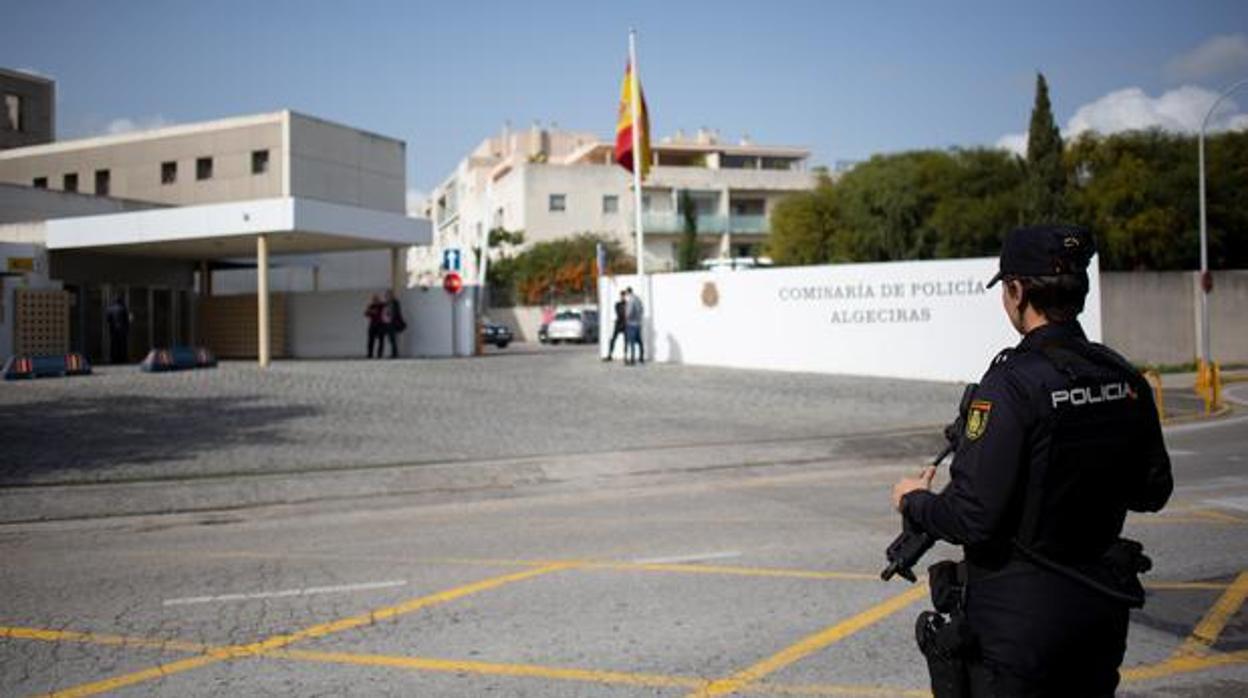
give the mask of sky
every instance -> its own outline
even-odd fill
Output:
[[[801,146],[812,150],[812,164],[828,164],[910,149],[984,146],[1023,149],[1037,70],[1049,81],[1055,117],[1066,135],[1151,127],[1193,132],[1224,86],[1248,77],[1248,2],[1241,0],[1191,2],[1143,0],[1012,2],[835,1],[703,2],[550,1],[476,2],[286,1],[0,0],[0,66],[49,75],[58,81],[58,138],[72,138],[288,108],[404,140],[407,144],[409,200],[414,201],[445,179],[474,146],[509,123],[516,129],[539,123],[612,136],[630,26],[638,30],[639,66],[655,137],[713,127],[729,143],[747,135],[756,143]],[[1213,129],[1248,128],[1247,86],[1214,113]]]

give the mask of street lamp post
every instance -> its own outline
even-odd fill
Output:
[[[1207,233],[1205,165],[1205,133],[1209,120],[1216,109],[1231,93],[1248,83],[1248,78],[1232,84],[1223,91],[1207,111],[1202,121],[1198,139],[1199,183],[1201,289],[1201,346],[1203,362],[1206,370],[1211,366],[1211,341],[1208,306],[1208,297],[1211,285],[1209,278]]]

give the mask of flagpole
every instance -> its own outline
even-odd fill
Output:
[[[631,77],[630,96],[632,119],[632,140],[635,220],[636,250],[636,266],[638,278],[643,278],[645,274],[641,174],[642,170],[641,129],[640,83],[635,44],[636,30],[629,28],[629,52]]]

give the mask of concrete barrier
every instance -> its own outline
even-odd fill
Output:
[[[1138,364],[1184,364],[1194,361],[1199,353],[1200,317],[1200,299],[1199,276],[1197,272],[1103,272],[1101,276],[1104,341]],[[1209,298],[1213,359],[1223,364],[1248,362],[1248,270],[1227,270],[1213,272],[1214,286]]]

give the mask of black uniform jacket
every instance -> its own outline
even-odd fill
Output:
[[[945,541],[964,546],[971,573],[966,617],[985,645],[985,655],[1026,675],[1040,675],[1055,662],[1092,658],[1066,655],[1096,636],[1108,662],[1120,660],[1125,640],[1127,609],[1065,578],[1019,560],[1020,548],[1071,567],[1094,565],[1120,535],[1127,511],[1157,511],[1167,502],[1173,488],[1171,470],[1150,388],[1135,369],[1110,349],[1088,342],[1078,323],[1047,324],[1028,333],[1016,348],[1000,353],[984,376],[972,402],[951,470],[951,483],[941,492],[915,491],[903,498],[903,511],[913,525]]]

